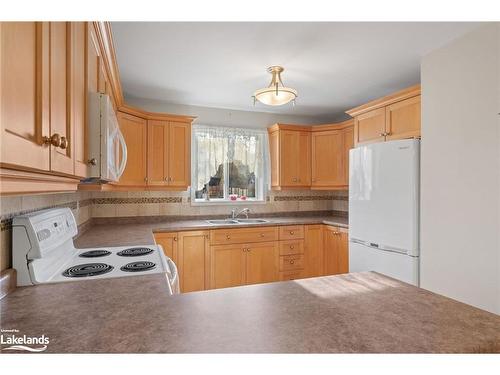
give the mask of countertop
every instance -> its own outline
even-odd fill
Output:
[[[323,352],[330,353],[375,352],[379,353],[434,352],[477,352],[500,351],[500,316],[495,315],[375,273],[366,272],[256,285],[168,296],[164,276],[156,275],[80,281],[19,288],[1,301],[1,329],[18,329],[17,335],[48,336],[50,340],[46,352],[111,353],[153,352],[158,353],[213,352],[261,353],[300,353]]]
[[[109,219],[101,221],[97,220],[97,224],[92,224],[89,229],[80,235],[75,242],[75,246],[79,248],[112,246],[143,245],[155,244],[153,232],[167,232],[191,230],[205,230],[223,228],[239,228],[261,226],[286,225],[311,224],[324,224],[347,228],[349,220],[345,217],[326,215],[324,216],[299,216],[265,217],[268,223],[244,225],[214,225],[210,224],[205,220],[198,219],[160,220],[143,223],[131,220],[132,221]]]

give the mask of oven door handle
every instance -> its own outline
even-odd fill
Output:
[[[172,294],[176,294],[180,293],[179,284],[178,272],[177,268],[175,264],[171,259],[167,257],[167,263],[170,270],[169,284],[170,284],[172,292]]]

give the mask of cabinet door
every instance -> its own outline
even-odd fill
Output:
[[[355,145],[384,141],[385,139],[384,132],[385,134],[385,108],[380,108],[362,114],[355,117],[354,124]]]
[[[343,140],[343,180],[342,184],[345,186],[349,186],[349,153],[350,149],[354,147],[354,127],[349,127],[342,130]]]
[[[312,136],[312,148],[313,152],[312,163],[312,187],[325,187],[340,186],[344,184],[344,174],[343,157],[344,153],[343,142],[343,134],[341,130],[332,130],[321,132],[314,132]]]
[[[147,178],[147,123],[144,119],[124,113],[118,111],[118,119],[120,128],[125,140],[127,148],[127,163],[124,171],[117,185],[138,186],[142,186],[146,184]]]
[[[168,145],[169,123],[166,121],[148,120],[148,129],[147,133],[148,140],[147,155],[147,180],[148,178],[147,184],[159,186],[168,185]]]
[[[242,245],[247,249],[246,254],[246,284],[252,284],[263,283],[277,281],[279,280],[279,247],[278,242],[269,242],[265,243],[257,243]]]
[[[180,286],[181,292],[187,292],[204,290],[208,288],[209,282],[209,274],[208,272],[210,264],[209,259],[209,243],[208,239],[209,235],[209,231],[191,231],[187,232],[180,232],[178,238],[178,250],[177,265],[179,274]]]
[[[221,288],[239,286],[245,284],[245,267],[246,255],[245,246],[240,244],[235,244],[233,245],[226,245],[212,246],[210,250],[210,258],[211,262],[210,273],[210,288]]]
[[[87,22],[87,26],[87,87],[89,93],[95,93],[99,92],[99,79],[100,59],[99,50],[97,42],[97,38],[93,27],[91,22]]]
[[[154,236],[157,244],[162,246],[164,254],[171,259],[177,264],[178,252],[178,233],[156,233]]]
[[[344,228],[339,228],[337,237],[338,259],[338,273],[349,273],[349,262],[348,239],[348,230]]]
[[[327,226],[324,229],[324,275],[333,275],[339,273],[338,260],[338,242],[339,232],[337,227]]]
[[[0,162],[23,167],[48,171],[50,167],[49,163],[50,159],[48,146],[42,146],[42,137],[49,135],[49,57],[49,28],[48,23],[27,22],[0,22],[1,49],[0,54],[0,115],[1,133]]]
[[[298,178],[298,155],[299,151],[298,132],[287,130],[280,130],[280,186],[295,186],[299,185]]]
[[[168,180],[170,186],[190,186],[190,157],[191,135],[191,124],[175,122],[170,122],[169,128],[168,155]]]
[[[298,160],[297,160],[298,185],[303,186],[311,186],[311,132],[298,132]]]
[[[87,40],[87,24],[84,22],[71,22],[71,44],[70,67],[70,115],[71,125],[73,132],[72,141],[72,147],[74,163],[74,174],[80,177],[87,177],[87,160],[86,141],[87,137],[86,128],[86,100],[87,90],[85,78],[86,78],[86,57],[85,53]]]
[[[323,231],[323,225],[305,225],[304,248],[304,271],[305,277],[313,277],[322,276],[324,271]]]
[[[391,140],[418,137],[420,136],[421,116],[421,96],[417,96],[393,104],[386,107],[386,124],[387,140]]]
[[[71,34],[69,22],[50,22],[50,132],[51,136],[56,134],[67,139],[67,147],[50,145],[51,160],[50,162],[52,171],[70,174],[74,174],[74,162],[72,156],[73,141],[70,118],[70,105],[68,92],[70,72],[69,65],[70,47],[71,49],[70,38]]]

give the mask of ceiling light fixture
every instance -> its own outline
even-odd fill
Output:
[[[257,100],[262,103],[267,105],[276,106],[283,105],[292,101],[292,104],[295,105],[295,100],[297,97],[297,91],[289,87],[285,87],[281,79],[281,74],[284,70],[284,68],[280,66],[272,66],[267,69],[268,72],[272,74],[272,78],[271,82],[267,88],[256,90],[253,96],[254,104],[255,105]]]

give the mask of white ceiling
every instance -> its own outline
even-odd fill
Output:
[[[304,115],[335,119],[341,118],[345,110],[416,83],[420,82],[420,60],[422,56],[476,27],[479,23],[338,23],[233,23],[113,22],[112,27],[121,79],[125,96],[160,100],[172,103],[255,111]],[[272,64],[286,67],[282,77],[285,85],[298,90],[297,106],[268,107],[259,103],[254,108],[251,96],[256,89],[267,86],[271,78],[265,69]]]

